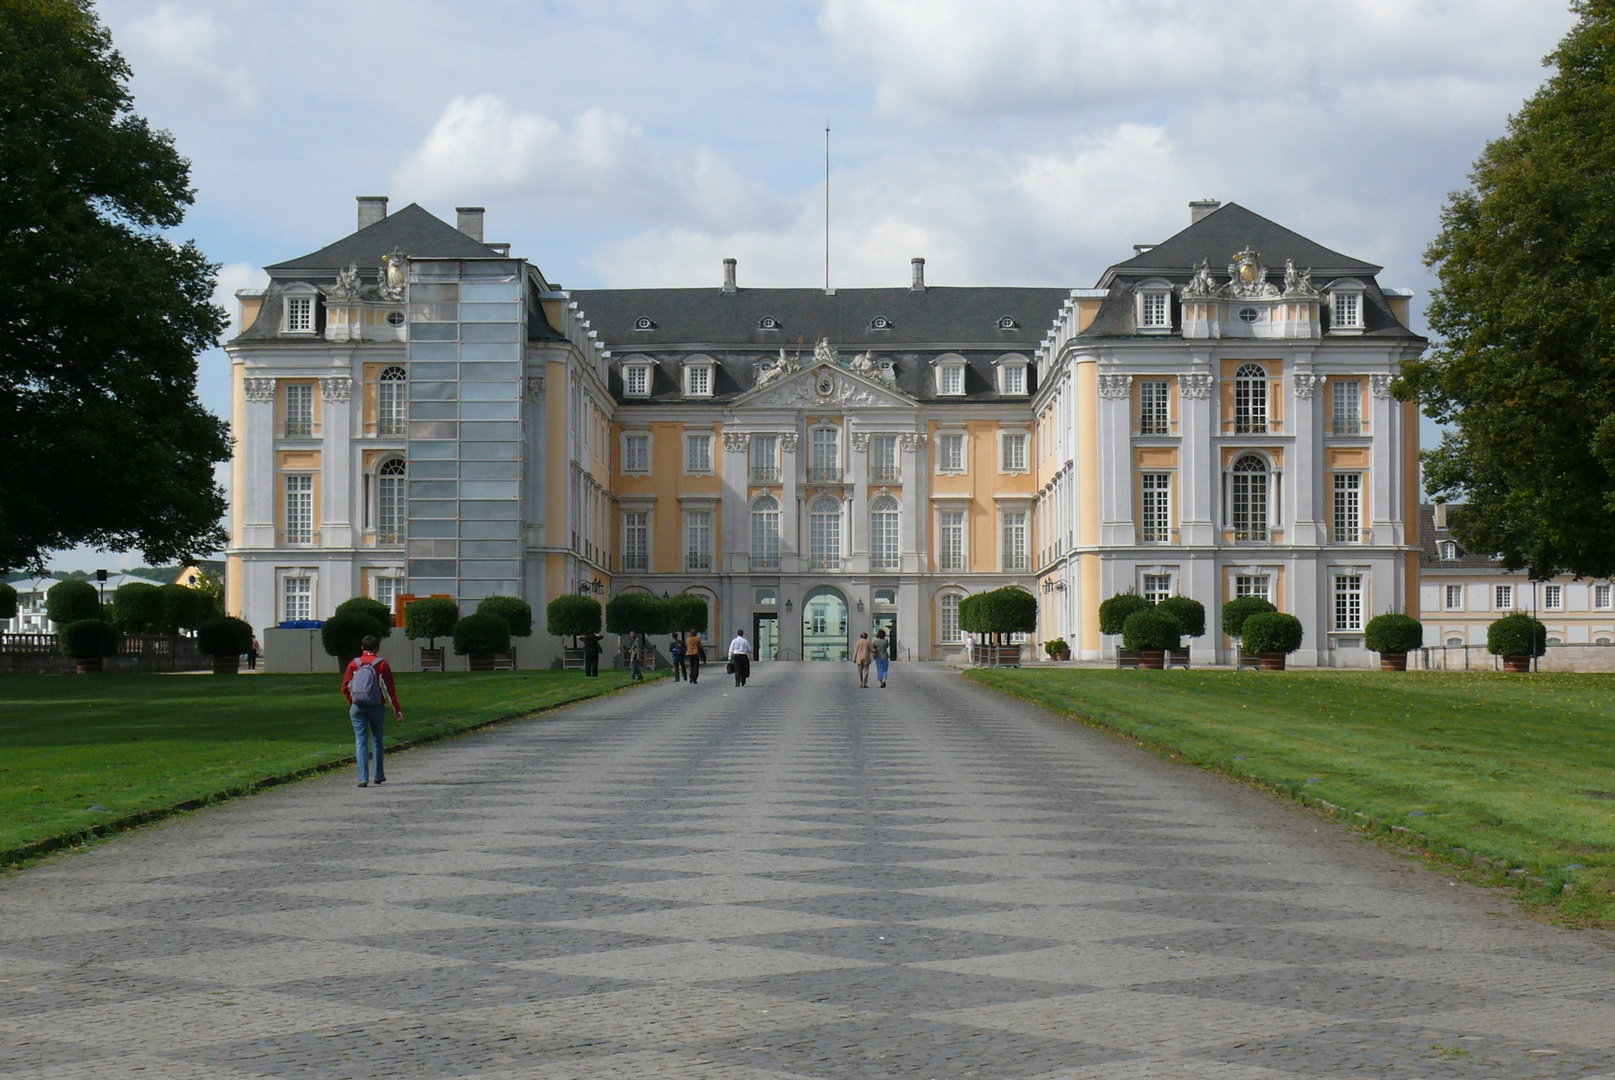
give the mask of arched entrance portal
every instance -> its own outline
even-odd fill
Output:
[[[803,659],[808,660],[846,660],[849,655],[848,632],[848,606],[842,593],[833,587],[823,586],[809,592],[803,602]]]

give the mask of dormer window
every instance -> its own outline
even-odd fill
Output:
[[[299,284],[291,286],[286,290],[282,331],[288,334],[313,334],[315,330],[315,308],[316,294],[312,286]]]
[[[1166,333],[1172,329],[1171,306],[1171,286],[1165,281],[1149,281],[1141,284],[1137,290],[1136,313],[1137,325],[1141,333]]]
[[[633,327],[635,331],[642,332],[647,332],[657,328],[655,323],[649,316],[641,316],[636,319]]]
[[[998,370],[1000,395],[1013,396],[1024,396],[1028,391],[1027,361],[1024,357],[1012,354],[1000,358],[995,362]]]
[[[1360,333],[1364,328],[1364,288],[1361,282],[1355,281],[1336,282],[1330,289],[1331,319],[1331,330],[1335,332]]]
[[[777,331],[781,329],[781,325],[780,320],[772,316],[765,316],[758,321],[759,329],[767,331]]]
[[[686,364],[684,371],[685,384],[684,391],[686,397],[710,397],[713,393],[714,371],[712,362],[693,362]]]
[[[1006,315],[1001,317],[997,320],[997,328],[1002,331],[1007,331],[1019,329],[1020,324],[1011,316]]]
[[[876,316],[870,322],[870,329],[875,330],[889,330],[892,326],[890,319],[885,316]]]
[[[965,371],[966,363],[963,357],[955,355],[939,358],[936,362],[937,392],[939,396],[962,396],[965,392]]]
[[[642,361],[625,362],[622,369],[624,392],[625,397],[645,398],[650,396],[652,381],[652,365],[649,361]]]
[[[1441,560],[1446,561],[1456,560],[1458,556],[1458,549],[1456,543],[1452,541],[1441,541],[1438,545],[1439,556]]]

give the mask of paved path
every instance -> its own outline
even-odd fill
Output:
[[[1454,885],[1296,810],[979,690],[944,669],[897,664],[893,689],[857,691],[848,665],[760,665],[751,687],[737,692],[715,671],[698,687],[667,683],[396,757],[387,787],[359,791],[343,773],[174,821],[0,881],[0,1077],[242,1079],[270,1076],[381,1078],[1015,1078],[1615,1077],[1615,955],[1582,937],[1521,921],[1496,897]]]

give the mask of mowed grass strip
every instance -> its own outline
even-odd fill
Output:
[[[1446,858],[1454,847],[1529,870],[1548,884],[1524,890],[1532,902],[1557,904],[1566,917],[1615,924],[1615,676],[1552,674],[1321,672],[1154,672],[1028,669],[970,671],[976,681],[1092,722],[1196,763],[1297,794],[1303,793],[1430,838],[1429,852]]]
[[[12,676],[0,678],[0,862],[47,840],[69,836],[90,828],[224,794],[352,758],[355,744],[337,672],[327,674],[220,677],[122,674],[83,676]],[[589,680],[577,672],[546,672],[403,674],[396,676],[407,722],[399,727],[388,713],[386,736],[389,748],[435,739],[497,719],[521,716],[626,687],[627,673],[611,671]]]

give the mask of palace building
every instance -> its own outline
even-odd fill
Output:
[[[522,595],[538,610],[561,592],[690,592],[706,598],[714,637],[745,627],[762,659],[843,659],[859,632],[887,628],[902,658],[945,659],[963,650],[957,603],[970,593],[1012,584],[1040,594],[1040,641],[1063,637],[1084,657],[1106,656],[1117,643],[1098,634],[1097,603],[1117,591],[1193,595],[1214,615],[1224,598],[1257,591],[1303,619],[1308,634],[1297,664],[1364,665],[1360,625],[1379,610],[1417,610],[1416,413],[1388,396],[1391,378],[1425,343],[1407,328],[1409,294],[1380,289],[1376,267],[1326,249],[1236,205],[1194,204],[1189,228],[1105,271],[1095,289],[927,286],[919,258],[905,287],[868,289],[743,289],[733,259],[709,287],[567,291],[503,244],[484,242],[482,209],[462,208],[453,227],[414,204],[389,215],[385,198],[360,198],[357,231],[314,253],[269,266],[269,287],[240,293],[243,331],[232,341],[234,460],[228,606],[257,627],[324,618],[349,596],[452,595],[468,610],[484,595]],[[1228,644],[1213,630],[1193,643],[1200,661],[1221,658]]]

